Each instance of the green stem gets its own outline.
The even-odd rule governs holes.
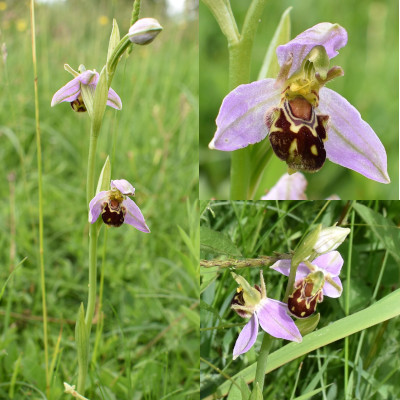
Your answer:
[[[291,263],[289,276],[284,298],[282,302],[287,303],[289,295],[293,292],[294,282],[295,284],[295,278],[297,270],[299,263],[294,264],[293,261]]]
[[[92,364],[96,364],[97,355],[97,351],[99,347],[100,343],[101,336],[103,329],[103,318],[102,305],[104,286],[104,273],[105,267],[106,251],[107,245],[108,229],[104,229],[104,239],[103,246],[102,261],[100,275],[99,301],[98,302],[98,311],[99,319],[96,327],[95,340],[92,357]]]
[[[268,141],[262,144],[268,147],[265,151],[264,146],[259,147],[255,145],[254,150],[259,150],[256,152],[253,151],[253,166],[252,173],[249,186],[249,191],[251,199],[254,199],[257,190],[261,180],[264,170],[268,164],[274,154],[271,146]]]
[[[268,334],[264,332],[264,335],[260,351],[258,358],[256,370],[255,380],[254,384],[256,385],[258,383],[261,393],[262,393],[264,385],[268,356],[272,345],[273,337]]]
[[[241,84],[248,83],[250,79],[250,73],[251,55],[255,34],[266,0],[253,0],[247,12],[242,31],[238,42],[233,43],[229,43],[229,88],[232,90]],[[240,199],[251,199],[254,194],[255,188],[250,194],[250,182],[252,171],[252,147],[246,148],[232,152],[231,163],[231,199],[235,200]]]
[[[351,228],[349,241],[348,258],[346,276],[346,285],[345,308],[344,306],[345,315],[347,316],[349,315],[350,303],[351,276],[352,256],[353,238],[354,230],[355,212],[353,208],[351,216]],[[344,392],[347,399],[348,397],[348,386],[349,370],[348,366],[349,354],[349,342],[348,337],[345,337],[344,344],[344,356],[345,360],[344,367]]]
[[[46,292],[45,279],[44,254],[43,220],[42,171],[41,135],[40,131],[39,114],[38,80],[37,73],[36,43],[35,36],[35,25],[34,0],[31,0],[30,6],[31,16],[32,49],[33,70],[34,78],[35,111],[36,133],[37,155],[38,179],[38,190],[39,212],[39,248],[40,270],[41,291],[42,297],[43,332],[44,351],[45,359],[46,388],[46,392],[48,399],[50,396],[50,381],[48,352],[47,317]]]
[[[87,327],[88,332],[88,336],[90,335],[92,323],[95,307],[96,298],[97,276],[97,224],[95,223],[90,225],[89,238],[89,284],[88,301],[85,318],[85,322]]]
[[[95,307],[96,297],[97,275],[97,238],[98,240],[97,224],[90,224],[89,233],[89,269],[88,302],[86,310],[85,321],[87,332],[87,353],[89,353],[89,340]],[[94,196],[95,190],[95,180],[94,178],[97,140],[99,132],[94,127],[93,120],[91,126],[89,149],[88,159],[87,182],[86,194],[87,206]],[[78,380],[78,392],[83,395],[85,390],[85,384],[88,368],[88,363],[79,363]]]
[[[251,170],[251,148],[248,147],[243,149],[235,151],[231,153],[231,193],[230,198],[233,200],[242,200],[248,198],[249,185]],[[242,41],[237,42],[239,43],[229,46],[229,88],[232,90],[239,85],[248,82],[250,77],[250,57],[251,49]]]
[[[93,128],[92,126],[90,137],[89,149],[88,162],[87,179],[86,196],[87,205],[89,205],[90,200],[94,197],[95,185],[94,173],[95,169],[95,163],[97,143],[98,135],[93,132]]]

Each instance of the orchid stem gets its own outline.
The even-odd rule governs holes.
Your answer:
[[[289,295],[293,292],[294,285],[295,281],[296,274],[299,263],[293,263],[293,260],[291,263],[289,276],[284,298],[282,302],[287,303]]]
[[[90,224],[89,233],[89,269],[88,302],[86,310],[85,321],[87,332],[87,353],[89,353],[89,340],[95,307],[96,297],[97,275],[97,238],[98,240],[97,224]],[[98,131],[94,129],[93,120],[91,126],[89,149],[86,192],[87,206],[94,195],[95,190],[94,187],[95,181],[94,177],[95,169],[96,150],[97,146]],[[85,390],[85,384],[88,367],[88,363],[79,364],[78,379],[78,392],[83,395]]]
[[[272,345],[273,339],[271,335],[264,333],[263,339],[257,363],[255,379],[254,386],[258,383],[261,393],[262,393],[264,385],[268,356]]]
[[[247,12],[243,26],[242,32],[237,43],[229,43],[229,88],[232,90],[241,84],[248,83],[250,79],[250,67],[251,55],[255,34],[266,0],[253,0]],[[250,193],[250,182],[252,171],[252,148],[248,147],[244,149],[237,150],[232,153],[231,164],[231,191],[230,198],[234,200],[242,199],[251,199],[255,191],[256,187],[252,189],[252,193]]]

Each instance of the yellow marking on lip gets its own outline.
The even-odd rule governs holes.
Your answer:
[[[298,151],[297,143],[297,139],[293,139],[292,143],[290,145],[289,150],[289,154],[293,154],[296,151]]]
[[[310,149],[312,154],[316,156],[318,156],[318,151],[316,145],[312,145]]]

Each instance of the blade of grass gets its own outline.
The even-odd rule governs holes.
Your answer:
[[[47,318],[46,292],[45,279],[44,255],[43,236],[43,211],[42,188],[42,163],[41,140],[39,117],[38,77],[37,72],[36,42],[35,15],[34,0],[31,0],[30,5],[31,30],[32,50],[33,73],[34,83],[35,107],[36,136],[37,154],[38,180],[38,191],[39,213],[39,248],[40,270],[40,276],[42,300],[43,326],[43,338],[45,362],[46,388],[47,397],[50,397],[50,383],[49,364],[48,351]]]

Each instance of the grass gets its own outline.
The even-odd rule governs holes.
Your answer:
[[[126,178],[136,186],[136,201],[145,216],[152,233],[148,236],[126,226],[101,232],[99,243],[99,267],[104,271],[103,318],[96,312],[91,345],[93,350],[96,328],[101,327],[104,333],[96,342],[96,354],[90,369],[86,394],[88,398],[114,399],[193,398],[198,397],[198,255],[192,251],[198,247],[198,189],[197,156],[198,107],[197,30],[192,28],[198,21],[188,19],[180,21],[168,18],[161,7],[152,8],[144,1],[141,16],[156,16],[165,29],[151,46],[136,47],[129,58],[121,60],[112,86],[123,101],[122,112],[107,109],[99,141],[96,168],[98,174],[107,156],[112,156],[112,179]],[[87,209],[85,194],[89,122],[87,116],[73,113],[67,103],[50,108],[51,96],[71,78],[62,66],[66,62],[76,69],[82,62],[88,69],[100,69],[105,61],[113,16],[117,19],[122,34],[129,28],[131,2],[70,2],[66,3],[36,6],[36,22],[40,123],[42,135],[44,222],[44,255],[49,326],[49,354],[52,376],[49,399],[63,398],[63,381],[76,385],[77,360],[74,339],[74,326],[80,303],[87,301]],[[1,357],[0,362],[0,398],[44,398],[46,391],[40,285],[39,277],[37,179],[32,60],[29,27],[29,10],[25,3],[18,3],[0,13],[2,28],[1,41],[6,44],[8,56],[1,70],[1,155],[0,177],[1,199],[0,258],[4,261],[0,276],[0,282],[4,283],[12,272],[0,304]],[[11,271],[27,256],[18,270]],[[115,137],[116,147],[111,146]]]
[[[201,238],[201,258],[211,260],[254,258],[262,255],[271,256],[274,252],[283,253],[294,250],[304,234],[318,223],[329,226],[338,221],[352,229],[352,233],[338,249],[345,261],[340,275],[344,290],[340,299],[325,298],[317,309],[321,316],[316,332],[305,337],[301,346],[308,346],[309,350],[303,353],[296,351],[301,347],[279,340],[274,340],[270,356],[263,395],[265,399],[309,398],[315,390],[318,399],[383,399],[399,397],[398,374],[399,363],[395,355],[399,350],[399,317],[376,324],[379,300],[388,300],[399,291],[400,261],[396,250],[399,244],[399,201],[346,202],[342,201],[226,202],[212,201],[201,217],[201,231],[206,233]],[[201,346],[201,398],[218,398],[215,394],[218,387],[226,389],[230,387],[228,378],[238,374],[248,383],[254,379],[255,364],[261,344],[261,333],[252,349],[233,361],[232,356],[233,345],[244,322],[238,315],[230,310],[230,302],[238,286],[230,275],[230,268],[202,268]],[[263,266],[268,298],[283,299],[287,278]],[[243,267],[234,272],[243,275],[252,285],[259,282],[259,267]],[[356,321],[358,312],[367,310],[372,304],[371,312],[363,312],[360,323],[370,327],[354,333],[356,322],[346,326],[345,317],[350,314],[351,321]],[[214,248],[206,241],[209,229],[220,233],[220,244]],[[236,389],[232,389],[228,398],[242,398]],[[400,310],[397,303],[384,310],[396,309],[398,314]],[[331,341],[334,335],[345,339]],[[323,345],[324,335],[331,338]]]
[[[354,172],[327,161],[320,172],[306,175],[308,182],[307,194],[309,199],[322,199],[336,193],[341,199],[398,199],[399,188],[398,159],[398,69],[398,3],[391,0],[376,1],[370,0],[364,1],[362,7],[354,1],[316,2],[309,0],[294,3],[288,0],[268,2],[257,30],[251,61],[251,81],[256,80],[269,44],[281,16],[285,9],[291,5],[292,37],[320,22],[338,22],[348,31],[348,43],[331,62],[344,68],[345,76],[337,79],[327,86],[343,96],[359,110],[364,120],[370,124],[377,134],[385,147],[388,158],[388,172],[392,182],[387,185],[376,183]],[[228,92],[228,53],[225,39],[209,10],[200,3],[200,175],[200,199],[216,198],[221,199],[229,199],[229,176],[230,152],[211,151],[207,147],[216,129],[215,120],[222,100]],[[266,169],[255,198],[259,199],[286,171],[286,164],[274,156]],[[238,0],[231,0],[232,8],[240,29],[249,3]]]

